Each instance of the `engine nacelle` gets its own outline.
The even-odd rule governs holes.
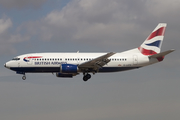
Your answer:
[[[56,73],[56,77],[61,77],[68,78],[72,78],[73,76],[73,74],[68,74]]]
[[[60,73],[77,73],[78,71],[78,66],[77,65],[69,64],[62,64],[60,68]]]

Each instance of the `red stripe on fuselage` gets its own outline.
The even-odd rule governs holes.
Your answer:
[[[30,58],[28,59],[33,58],[42,58],[42,56],[30,56],[25,58]]]

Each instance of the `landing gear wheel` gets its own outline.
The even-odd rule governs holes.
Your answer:
[[[83,80],[86,81],[90,79],[91,77],[91,75],[90,74],[86,74],[85,76],[84,74]]]
[[[85,76],[89,79],[92,77],[90,76],[92,75],[88,74]]]
[[[83,78],[84,81],[87,81],[88,80],[85,75]]]
[[[26,78],[26,76],[23,76],[22,79],[25,80]]]

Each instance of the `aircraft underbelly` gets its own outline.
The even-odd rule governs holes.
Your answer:
[[[60,72],[60,68],[58,67],[14,67],[9,69],[11,69],[11,70],[20,72],[24,72],[29,73],[27,72],[34,73],[42,73],[45,72],[43,73],[51,72],[49,73],[56,72]],[[100,67],[99,72],[115,72],[128,70],[137,68],[139,67],[104,67],[102,68],[101,69]]]

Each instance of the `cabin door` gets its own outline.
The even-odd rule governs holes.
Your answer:
[[[133,55],[133,65],[137,65],[138,63],[138,56],[137,55]]]

